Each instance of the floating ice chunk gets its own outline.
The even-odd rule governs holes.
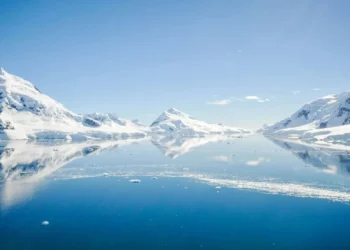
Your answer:
[[[155,180],[159,178],[157,177],[153,177],[154,178],[151,178]]]
[[[183,171],[189,171],[189,168],[183,168]]]
[[[217,186],[214,188],[218,189],[221,189],[221,186]]]
[[[45,226],[49,225],[49,221],[44,221],[40,224],[44,226]]]
[[[129,181],[129,182],[134,183],[139,183],[142,181],[139,179],[132,179],[130,180]]]

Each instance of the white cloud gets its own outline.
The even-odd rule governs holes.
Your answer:
[[[301,94],[299,93],[302,91],[297,90],[295,90],[291,92],[295,95]]]
[[[214,105],[226,105],[230,103],[232,101],[229,99],[222,99],[224,100],[219,100],[208,102],[207,103],[207,104]]]
[[[261,99],[257,96],[246,96],[245,99],[250,100],[258,100]]]
[[[246,96],[242,98],[232,97],[230,97],[226,99],[220,100],[218,100],[207,102],[207,104],[214,105],[227,105],[233,101],[238,101],[242,102],[249,101],[256,101],[260,103],[270,102],[272,100],[268,98],[266,98],[264,99],[257,96]]]
[[[263,99],[257,96],[245,96],[245,99],[248,100],[253,100],[261,103],[268,102],[271,100],[267,98],[265,99]]]
[[[314,88],[313,91],[320,91],[320,88]]]
[[[268,162],[271,160],[267,159],[266,159],[262,157],[261,157],[256,160],[247,161],[246,164],[247,165],[251,166],[255,166],[259,165],[264,162]]]

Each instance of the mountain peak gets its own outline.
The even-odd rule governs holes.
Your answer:
[[[212,124],[196,119],[189,115],[178,110],[174,108],[170,108],[162,113],[150,126],[153,133],[161,134],[164,133],[173,133],[184,136],[201,136],[213,134],[240,134],[249,133],[251,132],[242,129],[231,127],[225,126],[221,124]]]
[[[1,67],[0,68],[0,75],[5,75],[6,71]]]
[[[2,113],[0,119],[0,140],[25,139],[35,140],[36,139],[51,139],[76,140],[99,139],[116,139],[130,137],[143,137],[146,135],[145,128],[124,119],[119,119],[115,116],[111,114],[104,114],[98,113],[90,115],[79,115],[67,109],[60,103],[48,96],[43,94],[31,83],[21,78],[6,72],[0,67],[0,88],[1,96],[0,109]]]
[[[285,133],[288,137],[291,134],[300,136],[308,131],[336,127],[350,124],[350,92],[345,92],[338,95],[328,95],[315,100],[304,105],[290,116],[281,121],[269,126],[267,126],[261,129],[265,134],[281,134]]]
[[[182,113],[182,112],[174,108],[171,108],[166,111],[169,113],[176,114],[181,113]]]

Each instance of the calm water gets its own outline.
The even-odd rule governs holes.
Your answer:
[[[159,138],[113,142],[90,142],[72,144],[62,143],[41,143],[11,142],[0,145],[1,162],[0,189],[0,249],[154,249],[350,249],[350,240],[348,233],[350,219],[350,153],[338,149],[317,148],[290,142],[274,141],[258,136],[243,139],[214,137],[204,138]],[[136,178],[140,183],[131,183]]]

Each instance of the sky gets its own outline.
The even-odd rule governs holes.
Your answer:
[[[350,14],[350,1],[298,0],[290,1],[232,0],[189,0],[177,1],[173,0],[83,1],[50,1],[32,1],[0,0],[0,64],[6,71],[30,81],[44,93],[62,103],[76,113],[111,112],[126,118],[137,118],[145,124],[150,124],[166,109],[174,107],[199,119],[214,123],[221,122],[228,125],[250,128],[258,128],[264,123],[273,123],[286,117],[308,102],[326,95],[349,91],[350,81]]]

